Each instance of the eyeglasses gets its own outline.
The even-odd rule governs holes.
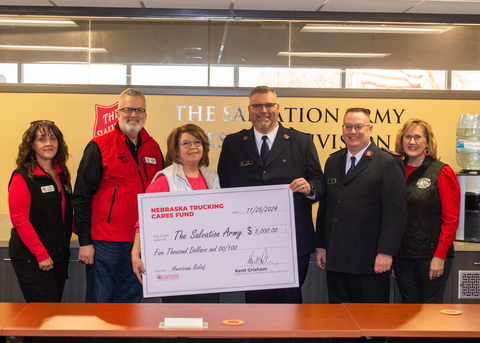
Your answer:
[[[138,114],[142,114],[146,112],[146,110],[142,108],[137,108],[123,107],[125,108],[118,109],[118,111],[123,112],[130,114],[134,112],[136,112]]]
[[[32,121],[30,124],[30,126],[32,126],[38,123],[48,123],[52,124],[55,122],[51,120],[35,120],[37,121]]]
[[[278,104],[274,103],[266,103],[264,104],[250,104],[254,109],[259,110],[260,110],[265,106],[266,109],[271,109],[276,105]]]
[[[180,144],[183,147],[187,149],[191,148],[192,144],[192,141],[188,140],[187,140],[180,142]],[[203,145],[203,142],[201,140],[197,139],[193,141],[193,145],[196,147],[199,147]]]
[[[422,141],[425,137],[426,136],[416,135],[405,135],[404,138],[405,141],[410,142],[412,139],[413,138],[417,143]]]
[[[354,127],[357,132],[362,130],[365,126],[369,127],[371,125],[366,125],[360,124],[354,125],[346,124],[341,126],[346,130],[344,131],[352,131],[352,130]]]

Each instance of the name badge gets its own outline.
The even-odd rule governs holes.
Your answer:
[[[246,166],[253,165],[253,160],[247,160],[245,161],[241,161],[240,164],[241,167]]]
[[[331,178],[327,179],[327,184],[335,184],[337,180],[336,178]]]
[[[49,185],[47,186],[43,186],[41,187],[42,193],[54,192],[55,190],[55,189],[53,185]]]
[[[145,162],[148,163],[153,164],[157,164],[156,161],[156,159],[155,158],[145,157]]]

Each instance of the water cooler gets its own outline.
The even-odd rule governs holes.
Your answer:
[[[461,188],[461,201],[460,208],[459,227],[456,234],[456,240],[475,242],[480,242],[480,172],[464,170],[460,173],[457,173],[457,177]]]
[[[457,129],[456,157],[458,164],[464,169],[457,176],[461,189],[461,198],[459,226],[456,236],[456,240],[475,242],[480,242],[480,115],[476,114],[472,115],[468,114],[463,114],[458,118]]]
[[[458,164],[464,169],[457,176],[461,190],[461,196],[459,224],[456,236],[456,240],[460,240],[468,242],[480,243],[480,115],[476,114],[472,115],[464,114],[460,116],[457,125],[457,132],[456,157]],[[454,302],[469,302],[480,303],[480,251],[474,248],[475,244],[469,244],[468,251],[463,251],[456,256],[453,263],[452,275],[458,283],[452,291],[452,298],[456,290],[457,298]]]

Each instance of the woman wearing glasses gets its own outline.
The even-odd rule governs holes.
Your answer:
[[[9,254],[23,294],[26,302],[61,302],[65,283],[68,276],[68,265],[70,253],[70,239],[72,232],[73,209],[70,203],[71,195],[71,187],[70,174],[66,165],[68,157],[68,149],[60,130],[52,121],[42,120],[33,122],[23,135],[16,161],[17,169],[13,172],[9,185],[9,193],[8,198],[11,221],[14,226],[12,230],[9,245]]]
[[[166,168],[156,174],[150,185],[145,193],[164,192],[188,191],[208,189],[220,189],[219,180],[217,174],[214,170],[207,168],[209,164],[209,142],[208,137],[204,130],[195,124],[187,124],[173,130],[168,136],[167,141]],[[205,303],[212,303],[219,302],[219,293],[212,294],[204,294],[163,297],[162,302]],[[142,274],[146,272],[141,258],[139,229],[137,224],[134,245],[132,251],[132,260],[133,270],[142,284]]]
[[[398,286],[404,303],[443,303],[444,286],[449,275],[454,250],[453,243],[459,223],[460,195],[460,188],[454,171],[447,165],[438,160],[437,153],[437,144],[431,126],[422,119],[411,118],[405,122],[397,134],[396,141],[396,151],[401,154],[404,159],[407,183],[408,218],[401,246],[397,255],[393,262],[394,271]]]

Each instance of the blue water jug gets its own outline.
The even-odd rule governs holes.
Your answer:
[[[456,146],[456,158],[457,162],[463,169],[480,171],[480,115],[476,114],[472,115],[468,114],[461,114],[458,120],[456,133],[457,137]]]

